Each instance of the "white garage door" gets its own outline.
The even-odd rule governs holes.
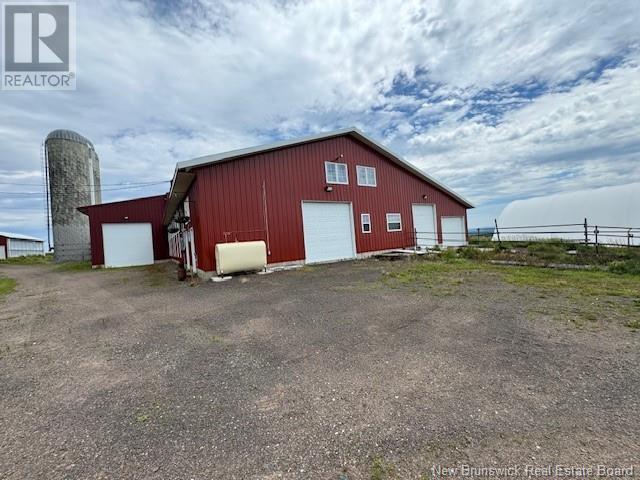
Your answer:
[[[154,264],[154,258],[151,223],[127,223],[125,224],[103,224],[102,228],[103,232],[104,260],[105,267],[122,267]]]
[[[441,221],[442,223],[442,232],[443,244],[446,246],[461,246],[466,244],[465,224],[464,217],[442,217]]]
[[[302,202],[304,240],[307,263],[323,262],[355,258],[355,244],[353,228],[353,221],[351,205],[344,203],[322,202]]]
[[[416,246],[423,247],[435,246],[437,242],[436,220],[435,209],[434,205],[426,205],[416,204],[412,206],[413,223],[416,237]]]
[[[6,250],[4,245],[2,246],[0,246],[0,260],[2,260],[6,259]]]

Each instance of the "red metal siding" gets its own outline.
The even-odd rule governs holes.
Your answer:
[[[0,237],[0,246],[6,246],[7,243],[6,238],[7,237],[1,236]]]
[[[163,222],[165,203],[165,195],[157,196],[103,204],[85,207],[89,217],[92,265],[104,265],[104,256],[102,230],[102,225],[106,223],[151,223],[152,229],[154,253],[154,260],[169,259],[167,234]]]
[[[266,187],[270,248],[269,263],[301,260],[305,259],[301,201],[339,201],[352,202],[357,253],[399,248],[414,244],[411,204],[436,204],[438,235],[441,243],[440,216],[466,216],[466,208],[451,196],[396,165],[382,155],[351,137],[343,136],[254,155],[231,161],[193,169],[197,176],[189,193],[192,222],[194,226],[199,268],[206,271],[215,271],[214,247],[217,243],[226,241],[224,232],[236,232],[227,236],[228,241],[266,239],[262,191],[263,181]],[[337,161],[348,164],[349,185],[332,185],[334,191],[325,193],[325,161],[334,161],[341,153],[344,157]],[[356,165],[376,167],[377,187],[357,186]],[[403,232],[386,232],[386,213],[402,213]],[[360,213],[371,213],[372,234],[362,234],[360,224]]]

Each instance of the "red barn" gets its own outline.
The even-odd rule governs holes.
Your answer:
[[[417,246],[448,245],[464,245],[467,238],[466,210],[473,207],[468,201],[354,128],[304,138],[198,158],[177,165],[164,212],[164,225],[169,226],[169,250],[172,257],[184,256],[188,267],[197,266],[198,274],[209,275],[215,271],[215,245],[224,242],[265,240],[269,264],[296,262],[311,263],[355,258],[393,249]]]

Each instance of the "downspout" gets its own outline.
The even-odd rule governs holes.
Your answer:
[[[268,217],[267,203],[266,194],[266,184],[264,180],[262,186],[263,194],[263,205],[264,217],[266,237],[267,255],[269,256],[271,255],[269,230]]]
[[[189,233],[190,240],[191,244],[192,268],[192,274],[197,275],[197,256],[195,246],[195,238],[194,231],[195,233],[193,226],[191,226]]]

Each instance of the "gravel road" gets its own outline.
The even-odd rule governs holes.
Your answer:
[[[17,279],[18,289],[0,302],[0,479],[80,479],[109,478],[179,479],[355,479],[376,478],[431,478],[432,466],[587,465],[631,466],[640,474],[640,334],[616,325],[593,331],[567,327],[543,315],[531,315],[529,306],[545,301],[526,289],[506,284],[493,276],[459,286],[453,294],[437,294],[425,289],[390,287],[382,278],[385,270],[399,266],[373,260],[321,266],[261,276],[236,277],[231,282],[190,284],[174,281],[173,266],[106,271],[59,271],[51,266],[1,266],[0,273]]]

